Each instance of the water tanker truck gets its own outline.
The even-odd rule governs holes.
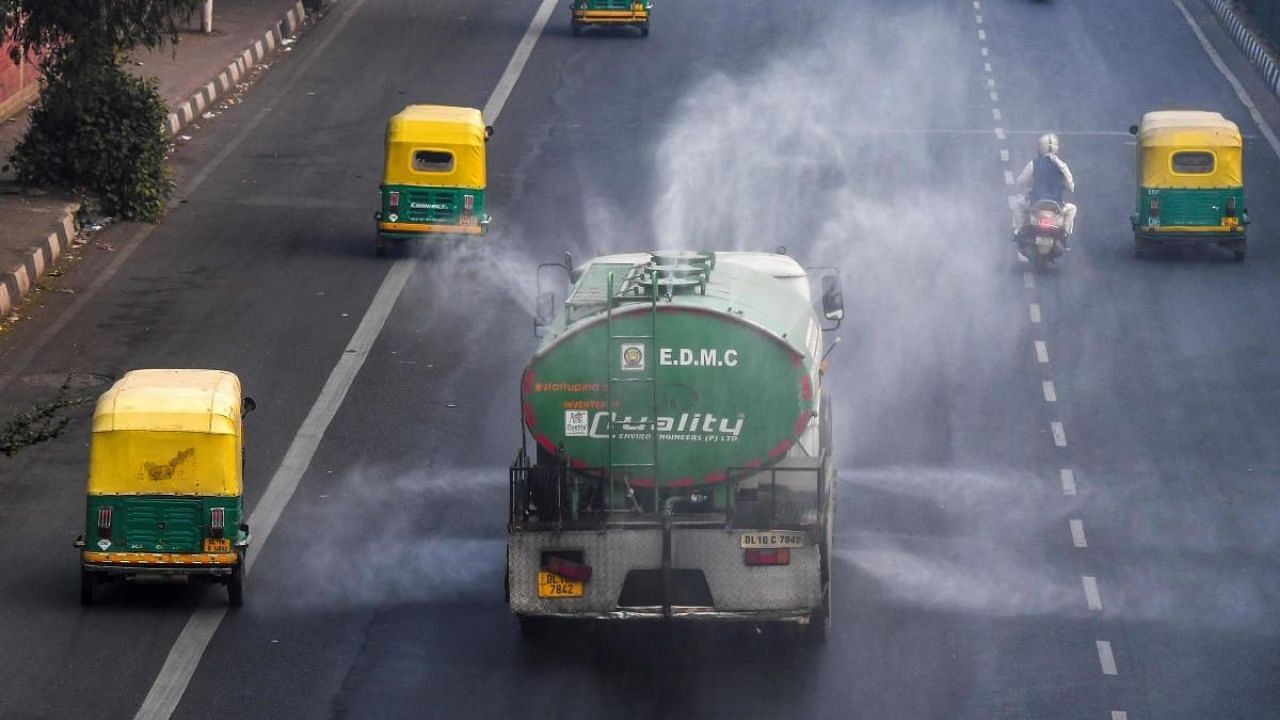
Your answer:
[[[787,621],[824,628],[828,622],[835,476],[830,443],[830,407],[823,390],[824,323],[838,325],[843,313],[838,276],[832,268],[810,273],[785,254],[681,251],[602,256],[574,268],[571,260],[539,269],[564,267],[570,280],[561,306],[551,293],[539,293],[535,327],[542,339],[521,379],[522,444],[511,467],[506,600],[526,630],[545,617],[614,619],[669,618]],[[822,314],[814,310],[813,285],[820,286]]]

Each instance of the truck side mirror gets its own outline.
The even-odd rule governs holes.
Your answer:
[[[256,403],[252,397],[245,396],[242,401],[242,417],[256,409]]]
[[[844,316],[843,294],[840,277],[834,274],[822,276],[822,305],[824,317],[829,320],[840,322]]]
[[[549,326],[554,318],[555,314],[555,295],[551,292],[543,292],[536,295],[534,325],[536,335],[540,330]]]
[[[1129,125],[1129,134],[1136,136],[1139,129],[1137,125]]]

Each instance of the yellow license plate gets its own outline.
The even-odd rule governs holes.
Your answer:
[[[231,542],[229,538],[205,538],[203,544],[205,552],[229,552],[231,549]]]
[[[583,582],[569,580],[550,572],[544,571],[538,571],[538,598],[570,598],[583,597]]]

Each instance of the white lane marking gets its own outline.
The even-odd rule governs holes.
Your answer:
[[[1020,200],[1020,196],[1016,195],[1009,195],[1008,198],[1008,204],[1011,211],[1016,208],[1018,203]]]
[[[1069,520],[1070,531],[1072,536],[1073,545],[1078,548],[1087,548],[1087,543],[1082,520],[1074,518]]]
[[[980,52],[983,57],[987,57],[989,55],[988,48],[984,46],[980,48]]]
[[[255,535],[255,551],[247,557],[246,574],[250,571],[311,461],[330,423],[335,416],[413,271],[416,262],[410,257],[399,259],[389,270],[355,332],[331,373],[249,519]],[[134,720],[167,720],[179,704],[204,652],[226,614],[226,605],[202,602],[182,629]],[[509,96],[557,0],[544,0],[485,106],[483,114],[487,122],[495,121]],[[366,0],[355,0],[332,33],[307,60],[314,59],[333,41]]]
[[[979,25],[983,24],[983,16],[981,15],[976,15],[975,17],[976,21]]]
[[[1056,389],[1053,381],[1042,381],[1042,387],[1045,401],[1052,403],[1057,401]]]
[[[1024,288],[1029,289],[1035,289],[1035,282],[1034,275],[1028,271],[1024,271],[1023,276]]]
[[[985,64],[984,62],[984,72],[989,73],[993,71],[990,63],[986,62]]]
[[[1061,469],[1060,473],[1063,492],[1064,495],[1072,496],[1076,495],[1076,484],[1073,470],[1069,469]]]
[[[999,98],[998,93],[993,90],[989,92],[990,101],[994,102],[998,102]]]
[[[973,5],[975,10],[980,10],[981,8],[980,2],[978,0],[974,0]]]
[[[989,78],[988,77],[987,82],[988,87],[994,89],[995,87],[995,82],[994,78]]]
[[[1082,581],[1087,603],[1087,607],[1091,610],[1102,611],[1102,605],[1096,578],[1091,576],[1082,576]]]
[[[1111,720],[1127,720],[1127,712],[1123,711],[1119,711],[1113,710],[1111,713]]]
[[[979,28],[978,33],[978,38],[981,42],[986,40],[986,35],[985,30]]]
[[[1004,178],[1007,185],[1012,186],[1015,181],[1013,174],[1010,170],[1004,170]]]
[[[997,127],[993,129],[998,140],[1002,140],[1006,139],[1006,135],[1004,129],[1001,127]]]
[[[547,22],[556,5],[556,0],[543,0],[539,7],[499,81],[482,110],[482,115],[489,124],[495,122],[521,74],[525,65],[542,33]]]
[[[1029,312],[1031,323],[1041,323],[1041,310],[1038,303],[1033,303],[1029,305]]]
[[[1034,341],[1037,361],[1042,364],[1049,364],[1049,358],[1046,341]]]
[[[1258,110],[1252,99],[1237,78],[1227,66],[1219,54],[1207,38],[1198,24],[1180,0],[1172,0],[1179,9],[1214,65],[1232,87],[1237,97],[1248,110],[1252,119],[1264,136],[1276,156],[1280,158],[1280,140]]]
[[[1096,644],[1103,675],[1117,676],[1117,669],[1111,645],[1109,641],[1099,640]]]
[[[1007,164],[1010,160],[1010,152],[1006,149],[1002,149],[998,152],[1000,152],[1001,161]]]
[[[1067,443],[1063,423],[1059,421],[1053,421],[1051,424],[1051,429],[1054,440],[1055,446],[1060,447],[1066,447]]]
[[[997,122],[1001,121],[1002,117],[1001,112],[999,108],[993,108],[992,111],[993,120]]]

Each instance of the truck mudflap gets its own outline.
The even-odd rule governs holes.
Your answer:
[[[786,563],[747,565],[747,545],[762,537],[778,536],[770,531],[680,526],[678,521],[671,531],[671,567],[664,586],[663,559],[663,529],[655,524],[644,527],[612,528],[605,531],[513,532],[508,537],[508,600],[511,611],[519,615],[611,619],[616,620],[673,618],[719,620],[767,620],[807,622],[824,608],[821,538],[809,533],[787,533],[793,546],[786,548]],[[564,580],[546,571],[548,558],[564,557],[591,570],[587,581],[546,583],[550,580]]]

